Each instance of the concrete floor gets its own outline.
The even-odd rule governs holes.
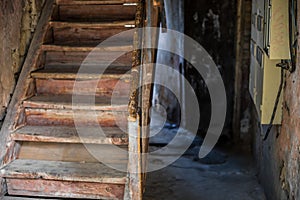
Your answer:
[[[205,160],[196,160],[197,156],[200,142],[195,142],[197,143],[175,162],[165,168],[158,171],[148,173],[146,187],[146,191],[144,195],[145,200],[203,200],[266,200],[263,190],[258,181],[256,174],[257,174],[250,154],[239,150],[233,150],[215,149]],[[173,135],[177,133],[177,129],[168,129],[164,128],[161,132],[149,140],[154,146],[149,147],[152,151],[160,148],[159,146],[171,139]],[[169,155],[159,155],[160,162],[163,162],[173,155],[167,154]],[[155,129],[156,125],[152,125],[151,130]]]

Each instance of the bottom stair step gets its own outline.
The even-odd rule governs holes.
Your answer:
[[[56,200],[58,199],[41,198],[27,197],[28,198],[24,197],[10,196],[5,196],[1,199],[4,200]]]
[[[7,186],[9,195],[28,196],[47,197],[70,198],[95,199],[123,199],[126,181],[126,173],[112,169],[100,163],[84,163],[66,162],[48,161],[26,160],[18,159],[9,164],[0,171],[2,177],[6,178]]]

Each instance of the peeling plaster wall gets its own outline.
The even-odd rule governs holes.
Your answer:
[[[0,46],[0,128],[5,115],[6,109],[9,103],[15,87],[17,79],[19,74],[27,52],[31,40],[40,15],[44,0],[2,0],[0,3],[0,39],[1,37]]]
[[[223,133],[229,137],[231,137],[233,105],[234,87],[235,50],[234,49],[236,26],[236,1],[234,0],[219,1],[215,0],[202,0],[198,1],[190,0],[185,0],[185,34],[186,34],[195,40],[204,47],[207,52],[211,55],[221,74],[224,82],[227,95],[227,112],[225,128]],[[211,116],[211,110],[210,97],[205,82],[195,69],[188,64],[187,63],[185,71],[185,76],[195,90],[197,95],[200,106],[201,119],[199,131],[202,135],[207,132],[207,130]],[[190,52],[191,56],[194,52]]]
[[[283,200],[296,200],[300,199],[300,73],[299,64],[295,73],[291,74],[287,71],[286,78],[286,85],[284,90],[283,117],[282,126],[274,126],[267,141],[262,141],[262,137],[265,133],[267,128],[266,126],[260,127],[257,125],[255,133],[254,152],[259,172],[259,176],[266,193],[268,199]],[[298,57],[300,58],[300,53]]]
[[[259,177],[265,190],[268,199],[281,200],[296,200],[300,199],[300,64],[300,59],[299,44],[298,46],[298,62],[296,71],[293,73],[286,72],[284,92],[283,111],[283,116],[282,125],[280,126],[273,127],[268,139],[264,142],[261,135],[264,135],[266,131],[267,126],[260,127],[254,111],[252,115],[254,132],[254,146],[253,148],[255,157],[259,171]],[[300,15],[298,15],[298,25],[300,22]],[[298,11],[300,6],[300,2],[298,0]]]

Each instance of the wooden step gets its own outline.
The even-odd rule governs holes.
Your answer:
[[[59,21],[76,21],[93,22],[114,21],[131,20],[135,20],[136,10],[136,6],[135,4],[131,5],[114,5],[104,4],[106,5],[96,4],[67,4],[63,5],[59,5],[58,8],[58,16]]]
[[[45,65],[69,65],[78,66],[82,65],[83,61],[89,65],[110,66],[110,65],[119,66],[124,66],[124,67],[132,65],[132,57],[131,46],[123,47],[122,46],[123,50],[129,50],[127,51],[96,51],[90,52],[94,47],[72,47],[60,46],[50,45],[43,48],[50,50],[45,52]],[[118,47],[114,47],[111,49],[117,50]],[[69,50],[65,52],[64,50]],[[75,50],[73,51],[68,51],[70,50]]]
[[[92,102],[94,97],[80,96],[75,98],[76,103],[72,103],[72,95],[68,95],[50,96],[47,95],[43,96],[35,96],[31,98],[24,101],[23,106],[25,109],[26,123],[29,125],[59,125],[74,126],[76,121],[76,125],[85,125],[90,126],[94,125],[109,126],[118,126],[127,127],[127,103],[123,103],[129,100],[126,98],[121,98],[114,101],[114,104],[111,103],[111,98],[107,97],[96,97],[94,103]]]
[[[56,45],[42,45],[41,49],[44,51],[48,51],[69,52],[109,52],[130,52],[133,50],[133,46],[131,45],[121,45],[117,44],[113,45],[113,44],[110,46],[105,46],[101,45],[96,47],[94,46],[74,46]],[[96,54],[100,56],[102,54]]]
[[[133,20],[122,20],[124,21],[120,21],[102,22],[76,22],[58,21],[50,21],[49,23],[51,27],[56,28],[64,28],[68,27],[73,28],[100,28],[98,29],[105,28],[125,28],[123,27],[134,28],[135,26],[135,21]]]
[[[126,112],[128,107],[127,102],[129,98],[122,98],[114,100],[112,105],[111,98],[105,97],[96,97],[80,96],[72,97],[72,95],[59,95],[55,96],[51,95],[49,96],[46,95],[42,96],[35,96],[23,101],[23,106],[26,108],[48,109],[79,110],[102,111],[117,111],[122,112],[122,111]]]
[[[127,127],[127,119],[128,115],[127,112],[98,111],[97,112],[93,111],[85,110],[75,110],[77,111],[72,110],[52,109],[47,109],[25,108],[26,123],[27,125],[42,126],[73,126],[77,125],[84,126],[95,126],[100,125],[103,127],[110,127],[114,126]]]
[[[126,180],[126,173],[115,170],[99,163],[82,163],[68,162],[46,161],[28,160],[18,159],[9,164],[0,171],[2,177],[6,177],[7,186],[9,195],[37,196],[44,197],[78,198],[110,199],[123,199]]]
[[[52,38],[53,36],[52,42],[55,44],[74,45],[79,43],[88,45],[99,44],[108,38],[116,43],[129,44],[133,44],[133,37],[134,31],[127,31],[135,27],[135,21],[123,21],[95,23],[77,22],[62,22],[57,21],[53,22],[49,22],[52,27]],[[109,38],[113,36],[116,37]]]
[[[130,67],[118,67],[116,66],[112,67],[108,67],[105,71],[101,70],[101,66],[82,66],[81,68],[78,66],[46,66],[44,69],[33,72],[31,74],[32,77],[38,79],[82,79],[86,80],[93,79],[125,79],[129,82],[131,77],[130,72]],[[100,72],[103,71],[103,73]]]
[[[128,161],[128,145],[122,145],[114,146],[116,145],[98,144],[91,144],[69,143],[62,143],[40,142],[29,142],[23,141],[21,144],[21,148],[18,157],[20,159],[56,161],[68,162],[89,163],[96,163],[103,162],[107,164],[120,166],[124,169],[128,168],[127,167]]]
[[[125,79],[105,79],[101,78],[100,80],[96,79],[92,80],[76,80],[76,91],[74,88],[75,80],[49,79],[36,79],[36,84],[37,94],[40,95],[87,95],[104,96],[111,97],[114,93],[114,96],[120,97],[124,97],[128,98],[130,90],[130,83]]]
[[[40,95],[74,95],[72,94],[81,95],[87,95],[104,96],[111,97],[113,93],[115,97],[121,97],[129,98],[131,76],[130,72],[131,66],[111,66],[106,69],[102,75],[98,72],[105,67],[103,67],[98,65],[94,66],[81,66],[83,67],[68,65],[60,65],[58,66],[47,66],[43,69],[31,73],[31,77],[35,78],[37,94]],[[76,90],[73,89],[76,83]]]
[[[28,198],[24,197],[10,196],[5,196],[1,199],[4,200],[56,200],[58,199],[54,199],[50,198],[52,199],[46,198],[47,199],[43,198],[38,198],[30,197]]]
[[[108,4],[134,4],[138,2],[138,0],[56,0],[56,3],[59,5],[99,5],[103,4],[107,5]]]
[[[11,134],[11,138],[16,141],[44,142],[69,143],[74,143],[97,144],[103,144],[124,145],[128,145],[128,134],[123,132],[124,131],[117,127],[105,127],[100,130],[99,131],[99,127],[79,127],[76,129],[75,127],[57,126],[25,126],[20,128]],[[78,134],[78,130],[81,132],[80,137]],[[81,133],[84,132],[84,134]]]

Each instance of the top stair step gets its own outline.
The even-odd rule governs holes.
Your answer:
[[[119,4],[134,4],[138,3],[138,0],[56,0],[56,3],[59,5],[96,5]]]
[[[54,16],[54,19],[60,21],[93,22],[116,21],[131,20],[135,20],[136,10],[137,7],[136,4],[102,4],[103,1],[91,1],[93,2],[85,1],[80,1],[79,4],[64,4],[58,6],[58,11],[57,16]],[[86,4],[81,3],[82,2],[86,2]],[[98,4],[91,4],[96,3]]]
[[[103,28],[107,27],[110,28],[121,27],[125,27],[134,28],[135,26],[135,21],[133,20],[125,20],[123,21],[102,22],[71,22],[57,21],[53,21],[49,22],[50,26],[54,27],[55,28],[63,28],[67,27],[80,28]]]

